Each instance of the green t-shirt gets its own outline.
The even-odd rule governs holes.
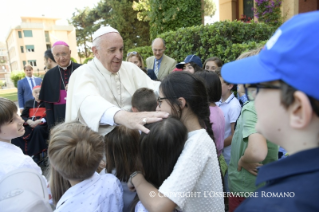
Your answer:
[[[255,127],[257,120],[257,116],[255,111],[254,102],[247,102],[243,107],[240,115],[237,121],[237,125],[232,140],[231,154],[231,158],[230,163],[228,168],[229,180],[229,188],[231,192],[254,192],[258,188],[263,185],[259,185],[257,188],[255,185],[256,176],[253,175],[243,168],[239,171],[237,171],[238,163],[239,159],[243,156],[246,149],[248,145],[248,139],[249,135],[256,133]],[[268,153],[264,161],[261,162],[263,165],[274,161],[278,160],[278,146],[268,141],[267,140]]]

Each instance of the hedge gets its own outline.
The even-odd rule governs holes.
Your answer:
[[[23,71],[13,71],[12,73],[11,71],[11,75],[10,77],[13,82],[15,87],[17,88],[17,82],[25,77],[25,72]]]
[[[221,22],[217,22],[211,25],[200,26],[196,26],[185,28],[181,28],[176,31],[172,31],[161,34],[158,36],[164,39],[166,43],[166,49],[165,54],[175,59],[179,62],[183,61],[186,56],[191,54],[195,54],[199,56],[203,63],[208,57],[216,56],[222,59],[224,63],[226,63],[234,60],[244,51],[255,48],[265,43],[269,39],[276,29],[276,28],[270,26],[262,23],[245,23],[238,21],[223,21]],[[153,55],[150,45],[145,47],[140,47],[131,49],[127,52],[135,51],[139,52],[142,56],[144,60],[148,57]]]

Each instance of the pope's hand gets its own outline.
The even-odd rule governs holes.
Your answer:
[[[123,125],[131,129],[136,129],[148,134],[150,130],[143,126],[147,123],[152,123],[160,121],[164,118],[166,118],[170,115],[166,112],[131,112],[120,110],[122,111],[117,112],[114,117],[114,120],[116,124]]]

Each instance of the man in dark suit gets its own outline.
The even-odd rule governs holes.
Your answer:
[[[44,102],[46,110],[46,118],[49,128],[52,128],[56,123],[63,122],[65,118],[66,100],[67,90],[70,77],[74,70],[81,65],[71,61],[71,51],[68,44],[62,41],[56,41],[53,45],[51,50],[54,58],[57,64],[58,65],[52,68],[45,74],[40,92],[39,99]]]
[[[33,87],[34,87],[41,84],[42,80],[41,78],[31,76],[33,75],[33,67],[29,64],[24,67],[25,77],[26,75],[26,77],[18,81],[17,85],[18,87],[18,99],[20,111],[21,114],[23,110],[26,102],[29,100],[33,99],[32,92]]]
[[[148,70],[148,75],[153,79],[155,78],[161,81],[166,76],[174,70],[177,62],[172,58],[169,57],[164,54],[166,48],[165,45],[165,41],[161,38],[157,38],[153,40],[152,45],[153,56],[150,57],[146,59],[147,69],[154,69],[152,70]]]

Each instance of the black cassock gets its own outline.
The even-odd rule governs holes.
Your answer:
[[[49,70],[45,75],[43,79],[40,94],[39,99],[44,102],[47,114],[47,120],[49,128],[51,128],[57,124],[64,121],[65,117],[66,103],[65,96],[66,94],[65,87],[68,83],[71,75],[75,69],[82,65],[72,62],[65,71],[61,67],[57,66]]]
[[[33,99],[26,102],[24,109],[20,117],[25,121],[24,125],[25,129],[25,132],[23,136],[13,139],[10,143],[14,144],[22,149],[23,153],[31,156],[36,155],[47,149],[48,146],[47,141],[49,132],[47,123],[41,123],[34,128],[33,128],[27,124],[27,120],[31,119],[34,121],[44,118],[46,118],[46,113],[44,103],[42,102],[38,103]]]

